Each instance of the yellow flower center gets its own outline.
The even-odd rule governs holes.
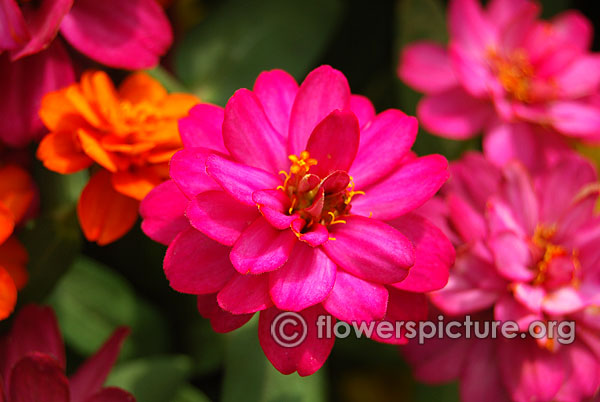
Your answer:
[[[498,54],[493,48],[488,51],[488,58],[491,64],[491,67],[506,92],[514,99],[519,101],[528,103],[532,101],[531,84],[531,80],[534,74],[534,70],[527,56],[527,53],[522,49],[518,49],[513,52],[507,57]]]
[[[286,194],[290,200],[289,215],[296,213],[306,222],[306,228],[310,228],[311,224],[318,223],[325,225],[331,225],[345,222],[342,218],[349,213],[351,200],[356,194],[365,194],[361,191],[355,191],[353,179],[344,173],[339,177],[340,181],[329,186],[323,186],[329,178],[322,178],[310,173],[310,168],[319,164],[315,158],[311,158],[309,151],[302,151],[299,156],[293,154],[288,157],[291,162],[289,172],[281,171],[285,178],[284,184],[277,188]]]
[[[555,235],[557,230],[555,226],[549,227],[538,225],[535,230],[532,242],[538,252],[539,259],[536,264],[536,270],[537,274],[533,282],[534,285],[543,285],[541,284],[555,285],[563,283],[568,278],[573,285],[577,286],[579,280],[578,275],[580,268],[580,263],[575,249],[570,253],[563,247],[553,243],[552,239]],[[570,259],[573,267],[570,272],[550,272],[551,264],[555,259],[560,258],[568,257],[571,253]]]

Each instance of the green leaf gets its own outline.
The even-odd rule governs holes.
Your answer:
[[[138,402],[158,402],[173,401],[173,397],[179,393],[190,376],[192,365],[191,358],[178,354],[177,356],[157,356],[129,361],[116,366],[109,375],[106,385],[119,387],[128,391],[134,395]],[[207,400],[206,399],[187,399],[191,402]],[[193,396],[188,389],[187,396]],[[188,400],[180,398],[182,402]]]
[[[257,327],[257,316],[242,328],[227,335],[225,364],[225,376],[223,384],[222,402],[236,402],[240,401],[251,402],[315,402],[324,401],[326,397],[325,386],[325,379],[322,370],[308,377],[301,377],[295,373],[287,376],[278,372],[266,358],[258,342]]]
[[[176,394],[171,398],[170,402],[210,402],[210,399],[206,395],[196,388],[188,384],[180,387]]]
[[[73,262],[80,251],[82,242],[80,229],[75,210],[79,195],[88,180],[88,172],[84,171],[70,175],[62,175],[48,171],[38,162],[34,167],[33,176],[39,188],[41,210],[40,215],[26,225],[19,233],[19,237],[28,251],[29,257],[27,268],[29,275],[28,285],[19,294],[19,304],[39,302],[48,296],[59,279]]]
[[[84,356],[90,355],[96,351],[118,326],[129,326],[132,331],[122,350],[121,357],[139,356],[165,352],[168,342],[167,326],[165,321],[155,308],[135,294],[130,285],[117,273],[105,266],[85,257],[80,257],[56,286],[48,301],[54,308],[67,344]]]
[[[189,92],[175,77],[161,66],[157,66],[157,67],[144,71],[152,77],[161,83],[165,89],[169,92]]]
[[[201,23],[187,34],[176,50],[175,64],[177,75],[185,85],[193,90],[202,100],[223,105],[236,89],[244,87],[251,87],[258,74],[263,70],[282,68],[300,80],[321,54],[335,29],[340,18],[341,5],[339,0],[257,0],[253,1],[237,0],[225,1]]]
[[[194,358],[194,369],[196,374],[203,375],[214,372],[222,367],[225,353],[224,338],[222,335],[215,332],[210,325],[210,321],[206,319],[202,319],[196,315],[190,322],[186,329],[185,336],[186,351]]]

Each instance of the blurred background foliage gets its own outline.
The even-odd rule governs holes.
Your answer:
[[[108,381],[131,391],[139,402],[204,402],[208,401],[245,402],[391,401],[440,402],[458,401],[457,384],[432,387],[415,382],[395,347],[357,339],[338,340],[326,365],[316,374],[308,378],[281,375],[268,362],[258,344],[255,318],[242,329],[226,335],[217,335],[197,313],[193,296],[178,294],[169,288],[161,268],[165,248],[146,238],[138,227],[121,240],[104,248],[83,242],[75,213],[77,199],[88,178],[86,173],[64,176],[47,171],[38,162],[33,169],[41,194],[41,214],[23,230],[21,236],[30,253],[30,283],[20,297],[19,303],[35,302],[51,304],[56,311],[67,347],[70,372],[98,348],[116,327],[127,324],[133,330]],[[399,108],[414,115],[419,95],[399,82],[395,73],[399,51],[403,45],[418,39],[431,39],[442,43],[446,41],[445,2],[441,0],[409,0],[368,2],[357,0],[205,0],[174,0],[168,10],[176,35],[175,44],[162,66],[149,71],[171,91],[195,92],[204,101],[223,105],[237,88],[252,87],[255,78],[263,70],[282,67],[300,82],[310,70],[321,64],[329,64],[345,73],[354,92],[368,96],[379,111],[389,108]],[[453,160],[467,149],[478,149],[478,140],[463,142],[440,139],[421,130],[414,148],[418,154],[441,153]],[[544,16],[549,17],[567,8],[579,8],[593,21],[600,21],[592,1],[543,0]],[[124,72],[112,71],[116,80],[124,76]],[[6,331],[11,322],[2,322],[0,331]]]

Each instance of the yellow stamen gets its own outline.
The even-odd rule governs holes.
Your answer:
[[[336,215],[332,212],[331,211],[327,213],[330,215],[331,215],[332,219],[329,224],[331,225],[341,223],[345,224],[347,223],[346,221],[341,219],[337,220],[336,219]]]
[[[310,158],[310,155],[308,151],[302,151],[299,157],[293,154],[288,156],[288,159],[292,162],[292,166],[290,168],[290,173],[295,175],[304,176],[309,171],[311,166],[317,165],[317,160],[313,158]]]

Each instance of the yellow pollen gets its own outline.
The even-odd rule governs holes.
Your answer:
[[[493,48],[488,51],[488,58],[492,65],[493,70],[504,89],[516,100],[527,103],[532,102],[531,85],[531,80],[534,75],[534,69],[528,59],[527,54],[523,49],[516,50],[507,57],[499,55]]]
[[[292,166],[290,168],[290,173],[296,175],[303,176],[309,171],[311,166],[317,165],[317,160],[313,158],[310,158],[310,155],[308,151],[302,151],[299,157],[293,154],[288,156],[289,160],[292,162]]]
[[[336,239],[337,238],[331,237],[329,237],[328,240],[335,241]]]

